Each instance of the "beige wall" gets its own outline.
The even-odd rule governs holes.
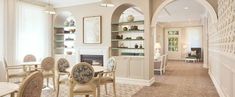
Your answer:
[[[4,50],[3,45],[3,40],[4,26],[4,22],[1,21],[4,21],[4,0],[0,0],[0,22],[1,20],[0,25],[0,81],[3,81],[4,77],[4,71],[3,73],[4,69],[3,70],[4,67],[2,63],[2,62],[3,48]]]
[[[77,42],[76,40],[78,48],[79,47],[88,48],[94,47],[92,48],[109,47],[111,46],[111,23],[113,12],[121,5],[126,4],[130,4],[135,5],[140,8],[143,12],[144,13],[145,29],[145,33],[144,35],[145,39],[144,43],[145,53],[145,65],[143,69],[144,73],[144,79],[148,80],[152,78],[153,76],[153,57],[150,56],[153,56],[151,52],[153,51],[153,45],[149,45],[152,44],[153,44],[153,35],[150,35],[153,33],[150,33],[150,18],[149,1],[147,0],[113,0],[113,2],[115,5],[115,7],[111,8],[100,7],[99,4],[100,3],[95,3],[91,4],[74,6],[70,7],[60,8],[56,9],[58,13],[65,11],[67,11],[71,12],[74,17],[76,18],[78,27]],[[82,35],[83,29],[83,22],[82,24],[83,17],[87,17],[88,16],[102,16],[102,43],[100,44],[83,44],[83,33]]]
[[[234,40],[235,35],[234,30],[235,30],[234,25],[235,24],[232,5],[232,0],[218,0],[218,17],[219,19],[217,27],[218,31],[212,29],[216,26],[211,23],[211,21],[208,22],[210,30],[209,31],[209,59],[210,73],[214,81],[215,85],[218,89],[220,93],[221,94],[225,94],[220,96],[223,97],[235,97],[235,67],[234,63],[235,57],[235,38]]]

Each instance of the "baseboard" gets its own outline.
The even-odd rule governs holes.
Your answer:
[[[220,86],[211,72],[208,72],[211,79],[214,85],[215,86],[218,93],[220,97],[226,97],[222,90]]]
[[[139,85],[147,86],[151,86],[155,81],[155,78],[153,77],[149,80],[140,79],[136,79],[126,78],[117,77],[116,80],[117,83],[126,84]]]
[[[208,69],[208,65],[204,63],[203,65],[203,69],[204,68]]]

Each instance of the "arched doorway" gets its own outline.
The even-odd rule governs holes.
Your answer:
[[[204,0],[194,0],[197,2],[201,5],[207,10],[209,15],[210,15],[211,19],[209,20],[212,22],[213,28],[212,26],[213,31],[216,31],[216,24],[218,19],[217,18],[217,14],[213,7],[212,6],[208,1]],[[156,10],[153,15],[151,23],[151,29],[153,33],[157,33],[156,27],[157,21],[158,21],[156,17],[160,14],[161,10],[162,10],[168,5],[177,0],[165,0],[165,2],[164,0]],[[207,57],[208,55],[207,50],[208,52],[208,42],[207,40],[203,41],[206,42],[206,46],[204,50],[205,51],[207,52],[204,55],[204,57],[208,58]],[[207,62],[208,59],[206,59],[205,64],[204,62],[204,67],[207,68],[209,67]]]

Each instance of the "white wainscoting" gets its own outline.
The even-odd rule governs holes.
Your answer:
[[[210,51],[211,55],[209,56],[210,60],[210,67],[209,74],[220,96],[221,97],[235,97],[235,69],[234,62],[235,58],[225,54],[212,51]]]
[[[117,83],[126,84],[138,85],[147,86],[151,86],[155,81],[155,77],[153,77],[149,80],[137,79],[125,78],[117,77],[116,80]]]

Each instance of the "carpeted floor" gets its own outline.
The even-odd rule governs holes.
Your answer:
[[[208,74],[207,70],[203,68],[201,63],[187,63],[179,61],[169,61],[168,66],[165,74],[161,76],[157,72],[156,75],[156,82],[152,86],[143,88],[138,92],[134,95],[131,97],[219,97],[219,96]]]

